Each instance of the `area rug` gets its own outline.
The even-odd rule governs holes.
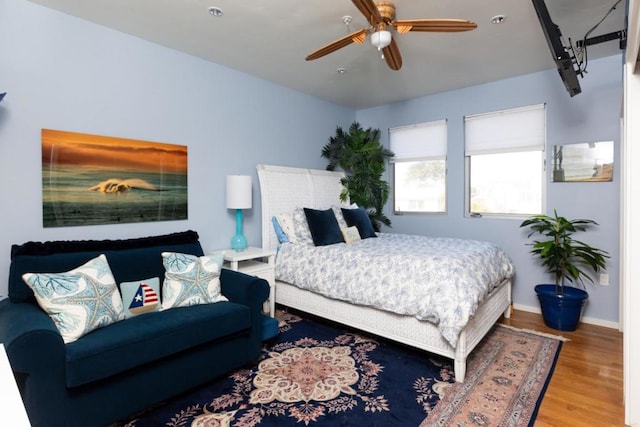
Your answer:
[[[128,427],[167,426],[171,427],[186,426],[200,427],[227,426],[241,427],[264,426],[522,426],[532,425],[561,347],[561,341],[525,331],[496,326],[475,349],[468,361],[467,377],[463,384],[455,383],[451,360],[413,349],[320,321],[285,313],[280,316],[280,335],[264,346],[259,364],[234,372],[228,376],[117,424]]]

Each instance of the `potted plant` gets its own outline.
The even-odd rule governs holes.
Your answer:
[[[345,173],[346,177],[342,179],[343,191],[340,196],[342,201],[350,201],[367,210],[375,231],[380,231],[380,224],[391,225],[389,218],[383,213],[383,207],[389,198],[389,184],[381,178],[385,170],[387,160],[393,157],[394,153],[382,146],[380,142],[380,129],[363,129],[358,122],[353,122],[347,133],[340,127],[336,128],[335,136],[329,138],[329,143],[322,148],[321,156],[328,160],[327,170],[334,170],[339,166]]]
[[[552,328],[563,331],[572,331],[576,329],[580,318],[583,306],[589,296],[586,290],[567,284],[576,285],[584,288],[584,278],[593,283],[593,279],[587,272],[597,273],[600,269],[604,269],[606,260],[609,256],[608,252],[593,247],[573,237],[575,233],[581,231],[586,231],[589,226],[598,225],[595,221],[588,219],[578,219],[570,220],[558,215],[554,208],[554,216],[540,215],[535,215],[523,221],[520,227],[526,227],[530,228],[529,238],[536,234],[542,236],[542,240],[535,240],[528,245],[532,246],[531,253],[537,257],[548,272],[553,274],[555,278],[555,284],[537,284],[535,290],[540,302],[543,318],[546,325]]]

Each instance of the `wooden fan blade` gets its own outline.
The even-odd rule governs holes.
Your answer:
[[[384,58],[389,67],[393,70],[399,70],[402,66],[402,59],[401,55],[394,38],[392,38],[390,43],[387,47],[383,48],[383,52]]]
[[[473,30],[477,27],[477,24],[471,21],[460,19],[417,19],[415,20],[400,20],[392,22],[398,33],[403,34],[409,31],[424,32],[457,32]]]
[[[317,50],[310,54],[305,58],[307,61],[314,60],[336,51],[352,43],[362,44],[365,42],[368,29],[362,29],[344,37],[333,42]]]
[[[368,21],[371,25],[375,26],[382,22],[382,18],[373,0],[352,0],[353,4],[355,5]]]

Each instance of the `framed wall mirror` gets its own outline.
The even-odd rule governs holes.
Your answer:
[[[552,159],[552,182],[609,182],[613,180],[614,153],[614,146],[613,141],[599,141],[594,142],[558,145],[554,145]]]

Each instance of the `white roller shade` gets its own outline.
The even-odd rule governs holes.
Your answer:
[[[445,119],[436,121],[409,126],[390,128],[390,149],[394,152],[395,156],[392,162],[411,160],[445,159],[447,152],[447,123]]]
[[[545,118],[545,104],[540,104],[533,106],[513,109],[483,114],[465,116],[464,120],[465,130],[465,156],[483,154],[540,150],[544,150],[545,146],[546,125]]]

